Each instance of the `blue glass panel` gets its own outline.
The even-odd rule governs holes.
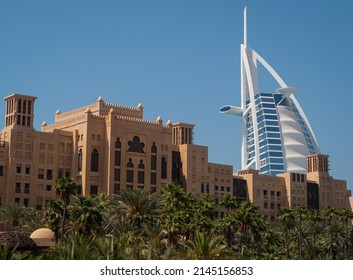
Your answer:
[[[270,156],[279,157],[283,157],[283,153],[281,152],[269,152]]]
[[[278,126],[279,125],[278,121],[266,121],[266,123],[265,121],[266,125],[271,125]]]
[[[261,173],[264,173],[269,170],[269,166],[265,166],[260,168]]]
[[[263,153],[265,154],[260,154],[260,160],[264,159],[268,157],[268,153]]]
[[[284,166],[282,165],[272,165],[271,163],[270,167],[271,169],[278,170],[284,170]]]
[[[277,115],[265,115],[265,119],[268,119],[277,120]]]
[[[263,115],[259,117],[258,116],[257,121],[258,123],[262,121],[264,119]]]
[[[281,138],[279,133],[267,133],[267,137],[270,138]]]
[[[270,145],[269,148],[269,150],[276,151],[281,151],[282,150],[282,146],[280,146]]]
[[[283,159],[281,158],[270,158],[270,163],[282,163],[283,165]]]
[[[267,146],[263,146],[265,147],[260,148],[260,154],[261,154],[268,151],[268,147]]]
[[[275,105],[273,104],[269,104],[265,103],[261,105],[265,108],[275,108]]]
[[[281,144],[281,140],[273,139],[268,139],[268,143],[271,144]]]
[[[277,127],[267,127],[267,131],[270,131],[279,132],[279,128]]]
[[[266,139],[262,141],[259,143],[259,146],[261,147],[267,144],[267,140]]]
[[[276,114],[277,113],[276,110],[268,109],[264,109],[264,111],[263,109],[264,113],[272,114]]]
[[[273,97],[273,94],[269,93],[260,93],[261,96],[269,97]]]
[[[267,102],[268,104],[268,102],[273,103],[274,102],[272,98],[261,98],[262,103],[263,102]]]

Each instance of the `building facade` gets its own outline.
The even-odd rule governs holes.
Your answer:
[[[64,113],[57,111],[55,115],[55,122],[51,124],[43,123],[39,132],[33,128],[34,107],[35,97],[17,94],[5,97],[6,106],[5,126],[0,135],[0,205],[6,205],[13,201],[38,210],[43,210],[45,202],[56,195],[53,189],[57,179],[64,177],[73,177],[77,185],[77,194],[86,196],[101,193],[112,195],[126,189],[146,189],[151,192],[160,192],[165,184],[175,183],[180,184],[186,192],[191,192],[198,196],[206,194],[213,195],[215,187],[231,191],[233,167],[229,165],[208,163],[208,147],[193,144],[193,125],[184,123],[172,124],[169,120],[165,125],[159,116],[155,121],[144,120],[143,115],[143,108],[140,103],[136,108],[107,103],[100,97],[93,104]],[[218,181],[223,186],[218,186]]]
[[[246,186],[247,198],[258,206],[262,215],[272,222],[276,222],[276,215],[278,207],[284,207],[292,209],[298,206],[302,206],[308,209],[314,209],[321,212],[325,207],[329,205],[339,209],[351,209],[352,196],[351,191],[347,189],[346,181],[332,178],[329,174],[328,169],[328,155],[315,154],[307,156],[307,171],[305,174],[301,173],[294,173],[290,172],[279,174],[275,176],[260,174],[259,170],[242,170],[235,174],[236,181],[234,185],[235,190],[243,188]]]
[[[229,105],[220,108],[220,112],[235,115],[242,117],[243,134],[242,153],[242,169],[254,169],[259,170],[263,174],[274,175],[287,172],[306,173],[306,156],[310,154],[317,154],[320,152],[316,138],[307,118],[301,107],[293,94],[299,90],[295,88],[289,87],[268,63],[256,52],[247,46],[246,7],[244,14],[244,42],[241,46],[241,107],[237,107]],[[265,68],[278,83],[280,87],[276,92],[268,93],[262,92],[258,82],[258,63],[262,64]]]
[[[328,156],[319,154],[306,156],[306,173],[290,172],[280,173],[275,176],[264,174],[254,169],[245,169],[233,175],[233,166],[224,164],[208,162],[208,146],[195,145],[193,141],[194,125],[180,122],[172,124],[169,120],[165,125],[159,116],[155,121],[144,120],[143,115],[143,106],[130,107],[107,103],[100,97],[93,104],[64,113],[56,111],[54,124],[42,123],[41,131],[36,131],[33,126],[35,97],[17,94],[5,97],[6,107],[5,126],[0,134],[0,206],[14,202],[42,211],[47,201],[55,196],[53,188],[57,179],[64,177],[73,177],[77,185],[77,194],[86,196],[101,193],[112,195],[127,189],[145,189],[151,192],[160,192],[166,184],[175,183],[181,185],[185,191],[197,196],[208,195],[214,198],[217,217],[222,218],[226,211],[219,203],[228,195],[235,197],[238,201],[249,200],[259,206],[261,213],[270,221],[274,221],[278,207],[295,208],[298,204],[311,209],[323,210],[328,204],[339,208],[351,208],[351,193],[347,190],[346,181],[332,178],[329,174]]]

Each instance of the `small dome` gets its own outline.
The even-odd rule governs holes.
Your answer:
[[[6,231],[8,232],[4,232],[0,233],[0,245],[6,245],[10,248],[15,248],[21,250],[35,249],[36,248],[36,244],[35,243],[30,237],[25,234],[21,232],[15,231]]]
[[[167,125],[171,125],[171,121],[169,119],[166,124]]]
[[[55,235],[53,231],[51,229],[47,228],[40,228],[33,232],[30,236],[31,239],[35,242],[38,247],[47,247],[54,246],[55,244]]]
[[[143,108],[142,103],[139,103],[137,107],[138,108],[140,109]]]
[[[46,121],[43,121],[41,126],[43,127],[48,125],[47,124]]]
[[[58,109],[55,114],[57,115],[61,114],[60,110]]]
[[[97,100],[99,102],[103,102],[103,99],[100,95]]]
[[[50,238],[48,239],[54,238],[54,233],[51,229],[47,228],[41,228],[36,230],[30,235],[31,240],[32,239],[39,238]]]

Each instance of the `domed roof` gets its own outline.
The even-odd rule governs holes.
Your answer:
[[[2,245],[6,245],[11,248],[14,248],[22,250],[28,249],[32,249],[36,248],[36,245],[34,241],[27,235],[21,232],[15,231],[8,231],[6,232],[1,232],[0,235],[0,246]]]
[[[41,228],[36,230],[30,235],[31,240],[32,239],[41,238],[45,238],[49,239],[54,238],[54,233],[51,229],[47,228]]]
[[[55,235],[53,231],[51,229],[47,228],[41,228],[39,229],[38,229],[31,234],[30,237],[35,243],[38,247],[49,247],[54,245],[55,243]]]

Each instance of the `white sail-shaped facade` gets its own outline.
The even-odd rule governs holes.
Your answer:
[[[247,46],[246,7],[244,13],[244,42],[241,46],[241,107],[227,105],[220,108],[220,112],[235,115],[242,117],[243,131],[242,156],[242,169],[257,169],[264,174],[274,175],[285,172],[302,173],[306,173],[306,156],[310,154],[315,154],[319,153],[319,149],[317,141],[308,120],[299,104],[293,94],[299,90],[288,86],[268,63],[257,53],[252,49]],[[271,93],[260,92],[258,81],[258,63],[262,64],[278,83],[280,88]]]

